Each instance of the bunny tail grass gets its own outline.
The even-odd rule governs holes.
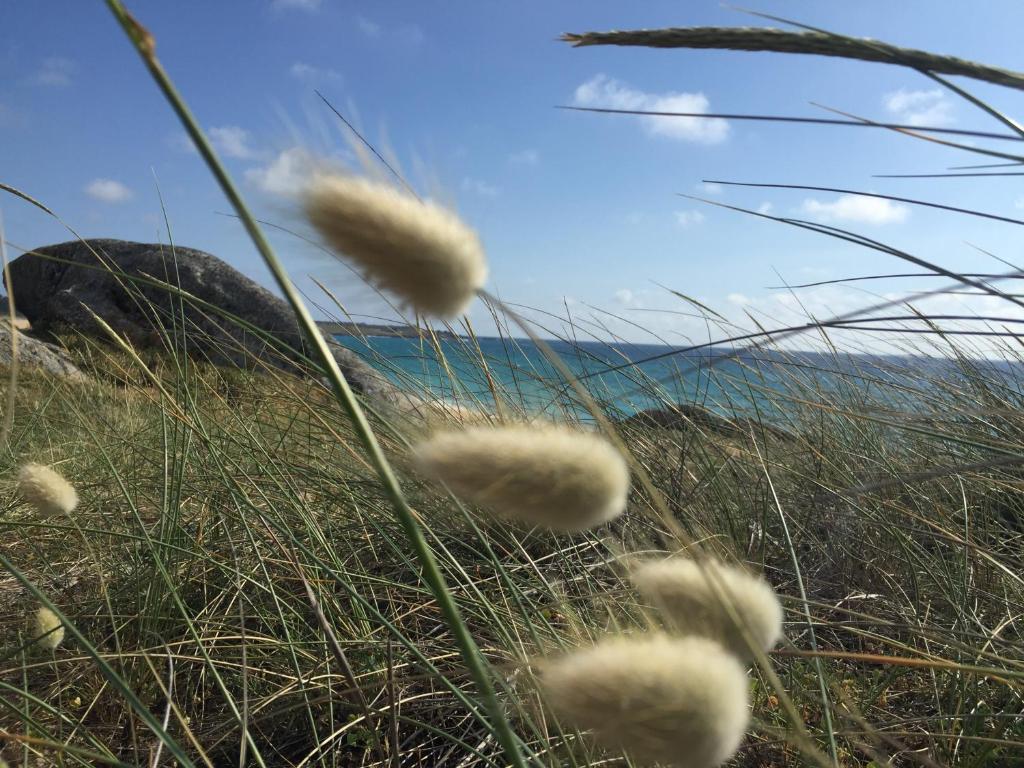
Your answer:
[[[56,614],[45,606],[39,608],[34,617],[34,633],[38,640],[39,645],[49,650],[55,650],[64,639],[65,631],[62,623]]]
[[[727,760],[739,747],[749,719],[748,680],[738,660],[712,641],[696,637],[676,639],[661,635],[614,639],[541,664],[541,684],[547,705],[565,724],[592,731],[595,741],[604,747],[625,751],[644,764],[659,763],[691,768],[711,768]]]
[[[741,569],[711,560],[700,563],[683,558],[643,561],[633,568],[629,577],[643,597],[661,611],[666,624],[671,629],[714,639],[743,661],[751,660],[751,650],[741,632],[732,620],[722,602],[723,598],[729,600],[756,644],[764,651],[770,650],[781,639],[783,613],[779,600],[771,586],[762,578],[752,575]],[[714,589],[713,580],[721,590]]]
[[[17,489],[19,494],[42,514],[49,516],[72,512],[78,504],[78,497],[74,488],[64,477],[48,466],[29,462],[20,468],[17,477]]]
[[[305,189],[304,208],[307,217],[331,249],[349,258],[363,269],[368,279],[399,297],[421,314],[452,318],[462,313],[487,279],[487,267],[482,247],[476,234],[453,213],[430,201],[422,201],[393,186],[361,177],[337,174],[314,175]]]
[[[441,432],[413,448],[413,465],[422,473],[443,483],[458,496],[504,517],[567,532],[588,529],[609,521],[624,512],[629,488],[629,473],[626,463],[616,449],[599,437],[565,427],[529,425],[517,425],[508,427],[471,427],[457,431]]]

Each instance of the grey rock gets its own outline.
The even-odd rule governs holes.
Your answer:
[[[7,291],[14,296],[16,308],[31,322],[34,334],[46,334],[68,329],[99,338],[108,338],[94,314],[140,349],[165,345],[169,338],[191,354],[219,365],[250,367],[262,363],[297,372],[304,370],[299,356],[306,353],[306,345],[289,304],[213,255],[190,248],[107,239],[95,239],[45,246],[21,255],[10,264],[11,283]],[[354,353],[340,345],[332,344],[333,355],[354,389],[366,394],[393,400],[395,387]],[[174,295],[160,286],[131,281],[139,276],[169,283],[282,342],[284,350],[276,349],[256,333],[211,311]]]
[[[38,368],[53,376],[73,380],[84,380],[85,376],[68,358],[63,350],[59,347],[29,336],[14,329],[17,340],[17,353],[20,366]],[[8,321],[0,321],[0,368],[9,369],[12,358],[12,330]]]
[[[9,300],[7,296],[2,296],[0,299],[0,322],[10,322],[9,305]],[[14,323],[16,329],[25,331],[30,330],[31,325],[27,319],[16,309]]]

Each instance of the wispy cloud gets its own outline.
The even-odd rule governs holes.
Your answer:
[[[362,34],[367,37],[373,39],[380,38],[382,31],[381,25],[363,16],[356,16],[356,23],[357,27]]]
[[[627,288],[618,289],[614,294],[615,298],[619,303],[628,305],[634,301],[634,294],[632,290]]]
[[[884,107],[897,121],[912,125],[944,126],[953,123],[953,105],[944,92],[938,89],[924,90],[909,90],[902,89],[886,94],[883,98]]]
[[[342,75],[334,69],[317,67],[305,62],[295,62],[290,66],[289,71],[290,75],[297,79],[307,81],[341,81]]]
[[[741,293],[731,293],[727,295],[726,300],[730,303],[737,306],[744,306],[751,303],[751,299],[747,296]]]
[[[534,149],[525,149],[511,154],[508,159],[510,164],[522,166],[537,166],[540,161],[540,154],[538,150]]]
[[[182,131],[166,136],[166,144],[172,149],[178,152],[189,154],[197,154],[197,149],[189,136]]]
[[[303,147],[293,147],[281,152],[266,164],[246,170],[244,175],[247,182],[267,194],[284,197],[294,197],[301,191],[313,168],[314,162],[313,157]]]
[[[119,203],[127,201],[133,197],[133,193],[127,186],[120,182],[115,180],[102,178],[98,178],[91,181],[85,188],[85,192],[91,197],[97,200],[108,203]]]
[[[387,38],[389,42],[408,48],[415,48],[421,45],[425,40],[425,35],[421,28],[414,24],[405,24],[394,27],[386,27],[364,16],[355,16],[355,23],[357,28],[364,37],[370,40],[379,40]]]
[[[217,151],[228,157],[239,159],[250,159],[256,156],[256,152],[250,145],[251,138],[249,132],[238,126],[228,125],[209,128],[208,133],[211,141]]]
[[[315,12],[319,10],[321,6],[321,0],[272,0],[271,3],[272,8],[281,10],[292,9],[296,9],[311,12]]]
[[[771,214],[774,208],[773,204],[769,201],[765,201],[758,206],[756,210],[758,213],[766,215]]]
[[[66,87],[72,84],[72,76],[76,68],[75,62],[61,57],[49,57],[44,59],[40,67],[30,79],[31,84],[48,87]]]
[[[832,201],[827,202],[814,199],[806,199],[801,206],[801,212],[821,222],[846,222],[879,225],[902,222],[907,218],[910,212],[908,207],[885,199],[853,195],[842,195]]]
[[[684,228],[687,228],[698,225],[705,221],[705,215],[698,210],[687,210],[675,211],[674,217],[678,225]]]
[[[496,197],[500,192],[499,188],[486,182],[469,177],[463,177],[461,184],[461,188],[465,191],[484,197]]]
[[[712,182],[703,182],[696,185],[697,191],[704,194],[717,196],[724,194],[724,187],[720,184]]]
[[[708,113],[710,104],[704,93],[667,92],[659,94],[643,92],[600,73],[575,89],[573,100],[574,105],[619,109],[672,112]],[[706,144],[716,144],[725,141],[731,129],[727,121],[717,118],[678,117],[670,116],[640,116],[639,120],[648,134],[684,141]]]

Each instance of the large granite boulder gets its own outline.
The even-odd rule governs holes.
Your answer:
[[[102,338],[107,336],[94,314],[138,347],[146,348],[164,344],[166,338],[175,338],[191,353],[217,364],[252,367],[259,362],[290,370],[300,370],[299,354],[305,349],[304,339],[287,303],[211,254],[189,248],[107,239],[95,239],[45,246],[26,253],[11,262],[9,292],[14,296],[16,307],[31,323],[35,335],[67,329]],[[387,380],[348,349],[332,343],[334,355],[353,388],[366,394],[393,399],[394,389]],[[130,281],[131,277],[147,277],[168,283],[282,341],[286,346],[285,352],[277,351],[255,333],[213,311],[181,299],[160,286]]]

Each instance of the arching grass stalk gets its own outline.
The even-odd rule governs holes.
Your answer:
[[[155,55],[155,40],[149,32],[130,15],[120,0],[106,0],[108,6],[133,44],[235,211],[303,328],[325,370],[336,399],[352,422],[423,570],[423,575],[459,647],[462,658],[472,676],[491,719],[491,726],[510,764],[516,768],[527,768],[521,749],[522,742],[512,729],[498,700],[487,663],[469,632],[435,558],[360,405],[299,294],[198,124]]]

